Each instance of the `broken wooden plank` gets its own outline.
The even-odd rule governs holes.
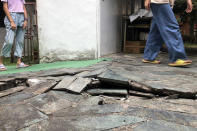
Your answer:
[[[78,77],[69,76],[65,76],[67,77],[63,77],[65,78],[57,85],[52,89],[67,89],[77,78]]]
[[[128,95],[128,93],[126,89],[89,89],[91,90],[87,90],[87,94],[88,93],[91,95],[117,95],[115,96],[119,95],[121,96],[124,95]]]
[[[21,86],[13,88],[0,92],[0,98],[3,97],[7,96],[20,91],[24,90],[26,87],[24,86]]]
[[[66,89],[76,93],[81,93],[87,86],[88,85],[91,83],[91,79],[87,78],[82,78],[80,77],[76,79],[71,85],[66,88]]]
[[[147,92],[151,93],[152,92],[151,88],[148,87],[144,85],[134,81],[129,81],[129,85],[131,86],[131,90],[133,87],[133,89],[137,89],[138,90]]]
[[[141,92],[130,90],[129,89],[129,94],[135,96],[143,97],[150,98],[154,98],[156,96],[154,94]]]

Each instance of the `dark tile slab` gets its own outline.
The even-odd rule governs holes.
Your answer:
[[[127,110],[127,115],[137,116],[140,117],[147,118],[151,120],[162,120],[175,123],[182,125],[185,125],[195,127],[197,128],[197,115],[191,114],[182,113],[169,111],[153,109],[146,108],[134,107],[129,107],[128,112]]]
[[[92,114],[104,114],[102,115],[106,114],[121,113],[125,111],[125,108],[119,104],[106,104],[102,105],[79,105],[76,107],[72,107],[64,109],[54,113],[53,116],[56,117],[73,116],[87,115]]]
[[[14,94],[13,94],[9,96],[4,97],[0,99],[0,107],[1,105],[14,104],[21,103],[22,101],[22,103],[26,100],[31,98],[36,95],[33,95],[35,94],[23,92],[19,92]]]
[[[17,87],[5,90],[6,91],[0,91],[0,98],[3,97],[10,95],[23,90],[27,87],[23,86],[20,86],[18,87]]]
[[[134,127],[134,131],[159,131],[157,130],[162,131],[196,131],[197,129],[197,128],[194,128],[186,126],[173,123],[165,122],[167,121],[161,121],[155,120],[153,121],[147,122],[135,128]]]
[[[46,114],[53,114],[51,113],[56,112],[62,109],[70,107],[72,104],[71,102],[65,99],[62,99],[55,96],[53,92],[50,92],[46,94],[39,95],[27,101],[27,103],[31,104],[32,106],[41,111],[45,113]]]
[[[83,96],[79,94],[76,94],[68,93],[64,91],[56,91],[52,90],[49,92],[52,92],[54,96],[58,98],[65,99],[71,102],[76,102],[76,103],[83,99]]]
[[[69,123],[72,123],[73,126],[77,128],[83,129],[96,130],[105,130],[114,128],[131,124],[134,124],[140,122],[145,121],[145,119],[137,117],[130,116],[118,115],[111,115],[97,116],[93,116],[87,115],[89,116],[84,116],[74,117],[69,120]]]
[[[34,108],[28,104],[17,104],[19,105],[11,106],[6,106],[0,107],[0,126],[0,130],[4,131],[5,130],[10,130],[8,131],[14,130],[12,131],[17,130],[26,127],[41,121],[45,119],[48,119],[48,117]]]

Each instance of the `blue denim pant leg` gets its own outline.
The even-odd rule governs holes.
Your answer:
[[[155,60],[159,53],[163,43],[164,43],[159,31],[156,23],[155,19],[153,18],[150,30],[146,44],[144,52],[144,56],[143,58],[147,60],[151,60],[151,61]]]
[[[11,27],[11,25],[7,17],[5,17],[4,24],[5,22],[6,30],[6,34],[4,43],[2,48],[1,53],[0,55],[6,57],[10,57],[10,53],[13,45],[15,36],[16,36],[16,46],[14,55],[18,57],[22,57],[23,48],[24,40],[25,31],[22,27],[24,22],[24,14],[20,13],[10,13],[17,27],[17,29],[16,30],[12,30]]]
[[[174,62],[178,59],[187,59],[187,58],[183,42],[178,23],[172,10],[169,4],[151,4],[151,11],[152,9],[154,19],[160,33],[160,34],[168,49],[169,56],[170,62]]]

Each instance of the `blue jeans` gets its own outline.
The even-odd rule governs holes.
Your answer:
[[[11,25],[7,17],[5,17],[4,22],[6,28],[6,32],[5,41],[2,48],[1,53],[0,55],[6,57],[10,57],[10,54],[14,41],[15,38],[16,44],[14,55],[20,58],[22,57],[24,41],[25,30],[21,27],[23,27],[24,19],[24,14],[22,13],[10,13],[11,16],[15,23],[17,27],[17,29],[16,30],[12,30],[11,27]]]
[[[178,59],[183,59],[183,60],[187,59],[187,58],[180,30],[178,23],[171,8],[169,4],[155,4],[151,3],[151,9],[153,13],[153,18],[151,27],[150,31],[146,45],[144,53],[144,59],[149,60],[155,60],[159,53],[163,43],[165,43],[168,49],[169,56],[170,62],[174,62]]]

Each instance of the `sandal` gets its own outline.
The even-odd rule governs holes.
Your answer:
[[[154,60],[152,61],[143,59],[142,62],[145,63],[158,64],[162,63],[160,62],[162,61]]]
[[[168,64],[169,66],[176,67],[181,67],[186,66],[191,64],[193,62],[190,60],[183,60],[179,59],[173,63]]]
[[[0,71],[6,71],[7,69],[2,63],[0,66]]]
[[[16,68],[25,68],[30,66],[28,65],[27,65],[22,62],[19,64],[18,63]]]

